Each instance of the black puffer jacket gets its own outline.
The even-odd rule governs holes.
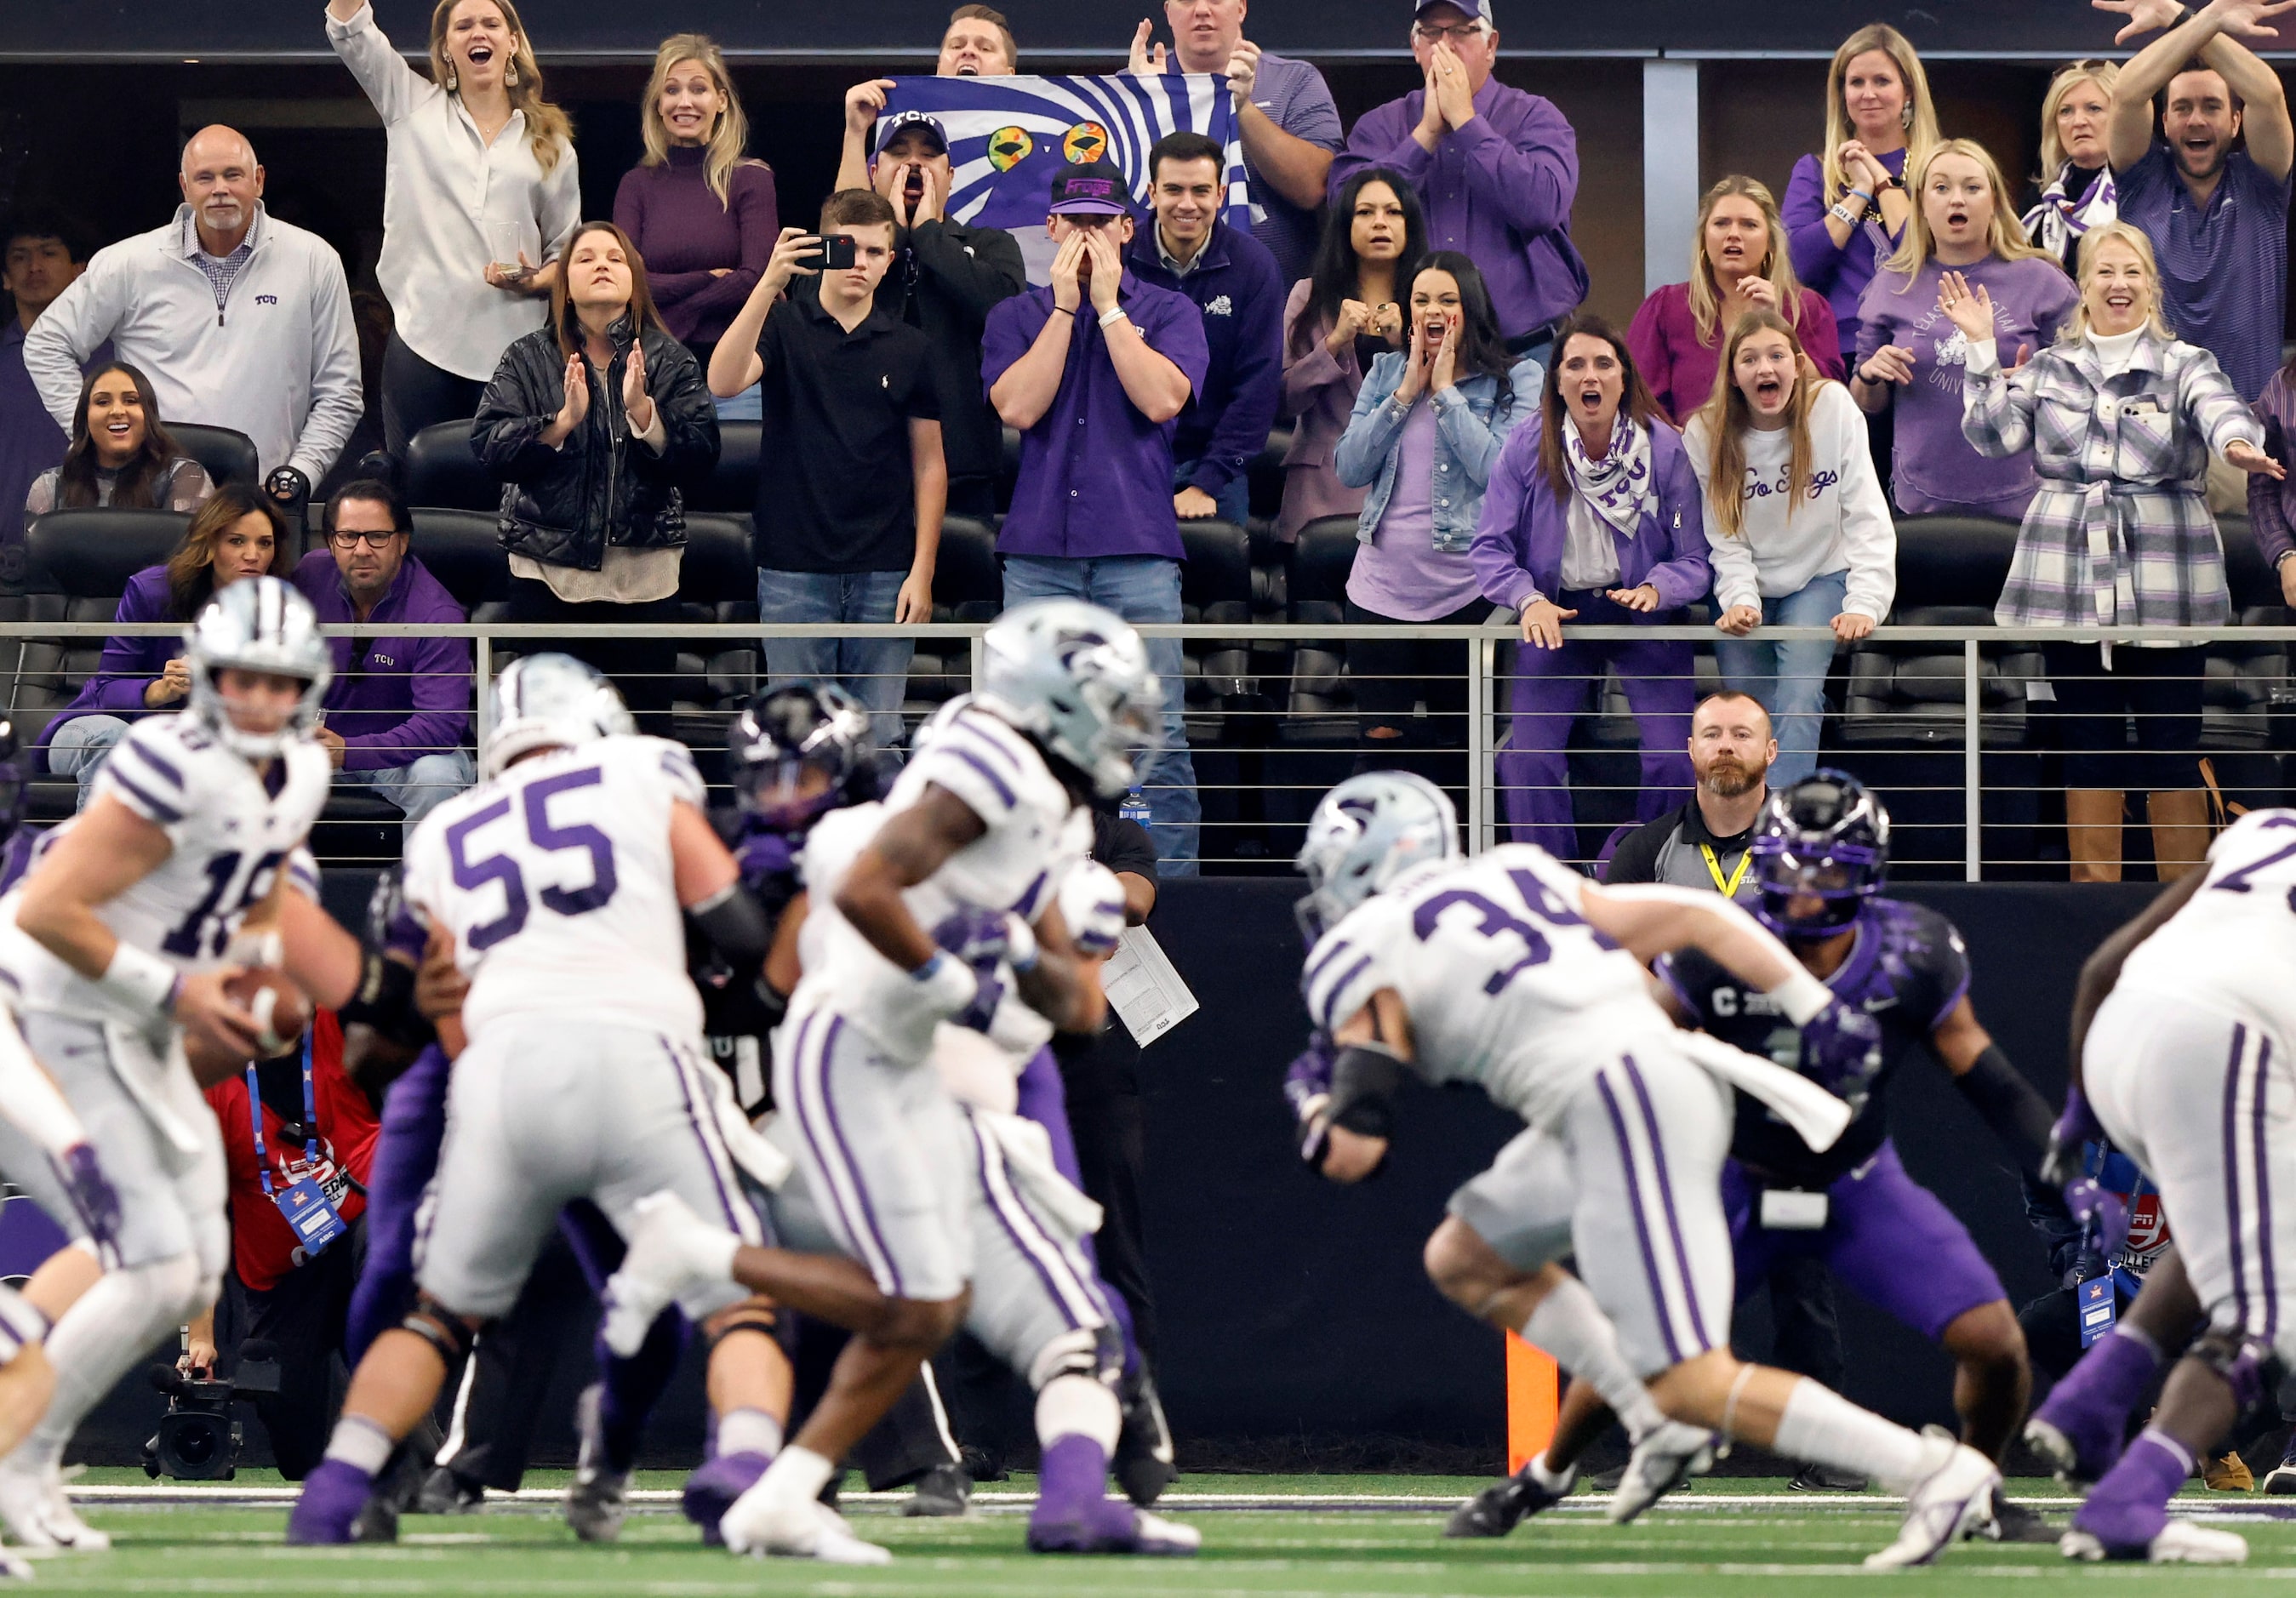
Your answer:
[[[563,406],[565,360],[549,328],[524,336],[507,348],[472,423],[473,452],[503,486],[499,527],[504,548],[540,562],[595,572],[608,547],[656,548],[682,545],[686,539],[680,483],[706,474],[714,465],[720,447],[716,409],[694,356],[666,333],[648,329],[642,336],[647,386],[667,435],[660,453],[631,439],[620,389],[632,334],[626,317],[609,329],[615,354],[604,373],[588,365],[590,401],[585,421],[555,449],[538,438]]]

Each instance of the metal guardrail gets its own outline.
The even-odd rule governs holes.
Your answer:
[[[1467,826],[1473,845],[1486,848],[1496,839],[1500,813],[1493,759],[1500,746],[1501,685],[1508,677],[1499,648],[1520,641],[1513,622],[1472,627],[1415,624],[1256,622],[1139,625],[1143,635],[1247,649],[1264,643],[1339,644],[1356,640],[1454,642],[1467,644],[1466,702]],[[2296,644],[2296,626],[2195,628],[1929,627],[1880,627],[1850,651],[1922,644],[1957,646],[1963,660],[1962,712],[1964,876],[1973,882],[1982,877],[1983,653],[2030,650],[2045,643],[2112,643],[2117,645]],[[767,637],[968,641],[977,672],[980,639],[989,623],[939,623],[914,625],[701,623],[670,625],[481,622],[455,624],[330,625],[322,630],[331,636],[454,637],[472,640],[475,676],[481,684],[492,677],[495,648],[529,639],[652,639],[696,643],[756,644]],[[47,641],[177,634],[182,627],[171,623],[0,621],[0,638]],[[1710,644],[1724,635],[1704,625],[1570,626],[1565,637],[1593,642],[1677,641]],[[1757,642],[1818,641],[1833,637],[1826,628],[1764,627],[1751,635]],[[474,695],[479,737],[486,736],[487,697]]]

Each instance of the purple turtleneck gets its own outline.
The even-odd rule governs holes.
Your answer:
[[[672,146],[663,166],[639,166],[624,174],[613,207],[614,220],[633,240],[644,263],[652,294],[671,334],[691,348],[715,346],[762,275],[777,238],[779,225],[774,177],[764,163],[745,160],[730,173],[729,204],[721,202],[705,180],[703,148]],[[710,275],[715,268],[728,268],[723,276]]]

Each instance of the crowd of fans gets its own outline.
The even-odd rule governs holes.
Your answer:
[[[1589,275],[1570,234],[1578,175],[1574,132],[1555,105],[1495,78],[1500,33],[1488,0],[1424,0],[1409,34],[1423,86],[1344,127],[1320,73],[1245,37],[1246,0],[1165,0],[1168,45],[1143,22],[1126,70],[1226,78],[1253,202],[1248,232],[1224,218],[1226,152],[1197,132],[1168,135],[1147,157],[1147,206],[1104,158],[1061,170],[1040,236],[954,218],[947,128],[923,111],[881,122],[890,79],[850,89],[837,185],[813,226],[785,225],[719,47],[693,33],[663,42],[641,109],[645,157],[619,181],[611,221],[579,217],[577,148],[511,0],[441,0],[417,71],[358,0],[328,0],[324,33],[385,124],[389,176],[378,277],[392,316],[379,381],[383,447],[331,496],[324,549],[295,565],[285,523],[338,468],[364,406],[344,266],[324,241],[266,212],[263,167],[241,132],[208,127],[184,146],[176,217],[92,254],[66,218],[27,210],[4,240],[13,317],[0,332],[0,548],[34,515],[101,505],[193,512],[182,549],[129,584],[121,619],[181,618],[214,585],[288,568],[332,619],[460,619],[414,553],[390,476],[425,426],[456,423],[499,483],[512,621],[664,621],[674,612],[685,529],[681,487],[717,458],[723,419],[762,423],[753,550],[767,624],[929,621],[944,516],[993,516],[1006,428],[1020,433],[1018,476],[997,537],[1005,599],[1075,594],[1144,623],[1180,620],[1184,521],[1246,520],[1247,465],[1288,422],[1278,541],[1330,516],[1356,519],[1349,620],[1421,624],[1519,616],[1511,731],[1497,769],[1514,833],[1577,856],[1565,749],[1606,668],[1620,679],[1643,737],[1641,816],[1665,815],[1692,791],[1693,645],[1586,639],[1587,623],[1671,624],[1706,606],[1723,678],[1772,717],[1784,782],[1814,766],[1832,655],[1890,614],[1898,515],[1981,514],[2022,524],[1998,620],[2025,626],[2217,624],[2230,613],[2215,513],[2241,507],[2296,604],[2296,512],[2283,479],[2296,380],[2280,370],[2295,137],[2280,79],[2243,41],[2269,37],[2270,0],[2096,0],[2146,44],[2127,63],[2073,62],[2049,86],[2030,206],[1983,145],[1943,128],[1918,54],[1889,26],[1860,29],[1833,59],[1821,146],[1797,162],[1781,203],[1751,176],[1724,176],[1702,201],[1686,280],[1650,294],[1623,333],[1583,311]],[[2046,651],[2067,748],[2074,875],[2116,876],[2124,793],[2146,791],[2164,874],[2199,857],[2201,651],[2065,645]],[[337,677],[340,766],[415,818],[467,777],[465,699],[425,684],[468,655],[400,639]],[[1366,765],[1426,763],[1464,709],[1463,647],[1398,640],[1348,649]],[[182,696],[170,643],[122,638],[44,741],[50,771],[86,781],[130,717]],[[897,742],[911,644],[873,637],[767,640],[768,676],[841,679]],[[1159,641],[1168,737],[1144,794],[1168,873],[1192,870],[1200,822],[1177,642]],[[668,640],[569,640],[619,681],[644,722],[668,730]],[[1014,73],[1020,47],[999,12],[964,4],[941,40],[940,76]],[[214,484],[169,427],[229,426],[253,440],[261,486]],[[1766,639],[1778,627],[1831,628],[1832,643]]]

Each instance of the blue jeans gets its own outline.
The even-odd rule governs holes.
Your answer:
[[[1180,571],[1177,561],[1152,556],[1074,558],[1011,556],[1004,563],[1004,597],[1008,607],[1033,598],[1062,597],[1087,601],[1136,623],[1177,623],[1182,619]],[[1182,644],[1177,638],[1144,639],[1149,663],[1159,677],[1165,695],[1164,741],[1141,775],[1163,876],[1197,875],[1201,808],[1184,720],[1185,681]]]
[[[732,397],[712,397],[719,421],[742,420],[762,420],[761,386],[756,383]]]
[[[120,717],[100,713],[78,716],[58,726],[51,736],[47,755],[49,771],[57,775],[76,777],[79,787],[76,810],[85,808],[92,795],[95,778],[115,744],[130,731],[130,723]]]
[[[1249,483],[1247,476],[1239,476],[1230,480],[1215,497],[1218,517],[1242,529],[1247,525],[1249,514]],[[1189,486],[1201,462],[1191,461],[1176,465],[1174,483],[1175,494]]]
[[[1744,639],[1719,637],[1713,647],[1725,684],[1758,699],[1770,716],[1780,751],[1766,779],[1774,792],[1811,774],[1816,770],[1825,679],[1835,649],[1835,641],[1773,642],[1761,640],[1759,632]],[[1847,570],[1820,575],[1794,594],[1760,601],[1764,626],[1828,627],[1844,605]]]
[[[901,713],[914,643],[906,639],[812,637],[765,639],[764,649],[769,690],[801,681],[837,681],[871,712],[873,736],[881,750],[897,746],[903,732]],[[813,573],[760,570],[757,596],[761,624],[831,623],[892,623],[905,572]]]
[[[457,750],[424,752],[406,765],[354,771],[338,770],[336,782],[371,790],[403,813],[403,838],[411,840],[418,823],[440,803],[472,786],[476,779],[475,765],[468,750]]]

